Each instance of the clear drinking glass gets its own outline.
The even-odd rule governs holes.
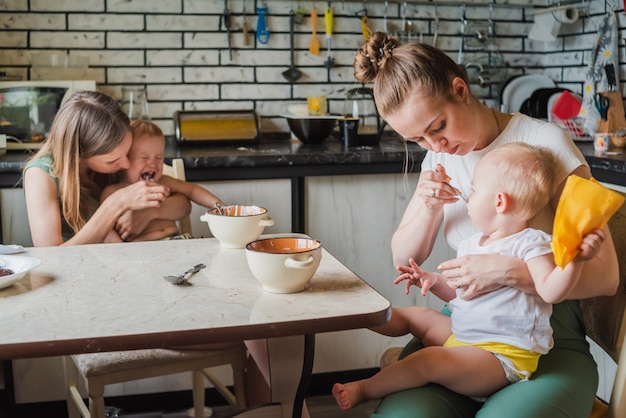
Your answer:
[[[134,86],[130,87],[122,87],[122,109],[128,116],[131,120],[136,119],[149,120],[150,118],[148,108],[147,92],[144,86]]]

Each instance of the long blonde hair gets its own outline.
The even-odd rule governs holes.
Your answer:
[[[97,202],[102,188],[112,181],[112,176],[88,170],[87,179],[80,176],[81,160],[91,157],[110,153],[123,141],[130,129],[129,120],[114,99],[102,93],[89,91],[75,93],[61,106],[52,123],[48,137],[39,151],[32,157],[33,159],[49,156],[53,159],[50,174],[58,180],[58,193],[63,219],[75,233],[81,229],[95,209],[93,202]]]
[[[357,81],[365,83],[374,81],[373,89],[376,105],[379,112],[383,117],[395,111],[406,101],[408,95],[420,87],[422,95],[431,97],[441,95],[452,97],[452,81],[455,77],[459,77],[465,81],[469,89],[470,84],[466,72],[441,50],[426,44],[416,42],[400,45],[397,39],[389,36],[382,32],[375,32],[363,46],[356,52],[354,64],[354,75]]]

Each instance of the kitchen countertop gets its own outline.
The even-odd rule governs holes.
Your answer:
[[[403,173],[404,163],[408,150],[410,170],[418,171],[426,151],[412,143],[405,144],[399,137],[387,138],[374,145],[356,147],[345,149],[338,139],[331,137],[318,145],[304,144],[295,139],[269,140],[253,145],[178,144],[174,139],[168,137],[166,143],[165,159],[167,163],[174,158],[183,158],[188,181],[199,181],[274,178],[289,178],[319,175],[392,173]],[[29,157],[30,151],[11,151],[0,157],[0,187],[13,187],[20,181],[21,165]]]
[[[267,140],[255,145],[230,145],[178,144],[170,137],[167,141],[165,159],[183,158],[185,166],[187,179],[191,181],[204,181],[234,179],[289,178],[322,175],[353,174],[403,173],[408,150],[409,171],[418,171],[426,151],[412,143],[405,143],[397,137],[384,138],[379,144],[345,149],[338,139],[331,137],[319,145],[306,145],[297,140]],[[581,142],[577,144],[591,167],[594,177],[603,182],[626,186],[626,149],[614,149],[615,154],[601,154],[594,151],[592,142]],[[11,151],[0,157],[0,187],[13,187],[18,184],[21,174],[21,165],[29,156],[29,151]]]

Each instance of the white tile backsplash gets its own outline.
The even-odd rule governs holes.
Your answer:
[[[399,31],[405,22],[411,22],[412,38],[432,44],[434,32],[438,27],[437,46],[457,60],[460,42],[462,9],[458,4],[408,4],[404,12],[403,2],[374,2],[344,1],[331,3],[334,15],[331,56],[336,66],[329,70],[325,66],[328,55],[324,21],[326,2],[262,0],[229,0],[226,4],[231,13],[231,34],[232,60],[228,51],[228,36],[220,21],[226,5],[223,1],[191,0],[66,0],[62,2],[39,0],[0,0],[0,71],[27,79],[31,76],[30,54],[40,52],[64,52],[88,57],[90,61],[89,77],[97,81],[99,89],[121,98],[121,86],[125,84],[142,84],[147,86],[151,117],[169,134],[173,133],[172,109],[253,108],[265,119],[263,127],[282,129],[284,123],[278,118],[284,111],[284,102],[303,102],[308,94],[325,94],[329,99],[329,111],[340,112],[346,89],[356,85],[353,75],[354,54],[363,41],[360,16],[366,12],[371,30]],[[508,76],[537,72],[545,73],[559,85],[580,92],[599,23],[606,9],[605,1],[595,0],[589,2],[589,12],[572,25],[563,25],[558,42],[547,44],[531,41],[526,37],[533,23],[533,7],[528,0],[514,0],[490,9],[486,1],[466,1],[465,15],[469,23],[480,24],[492,19],[495,30],[493,49],[500,51],[504,60],[502,73]],[[304,74],[295,84],[289,84],[281,74],[290,67],[289,11],[299,6],[308,11],[301,24],[295,24],[295,66]],[[267,4],[266,24],[270,32],[269,42],[263,45],[254,37],[258,21],[257,8]],[[314,5],[318,13],[317,38],[320,44],[320,53],[314,56],[308,51],[312,35],[309,14]],[[473,91],[490,103],[497,103],[500,85],[484,88],[474,86]],[[244,46],[242,30],[245,3],[250,45]],[[626,28],[626,17],[618,13],[619,27]],[[625,61],[624,52],[620,46],[620,57]],[[466,48],[464,57],[473,56]]]

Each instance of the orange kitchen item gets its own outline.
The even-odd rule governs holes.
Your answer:
[[[364,40],[366,41],[370,38],[371,34],[371,30],[368,25],[368,19],[367,15],[363,15],[361,18],[361,29]]]
[[[175,136],[178,143],[184,143],[196,142],[221,144],[228,143],[245,143],[250,144],[258,142],[260,138],[258,118],[255,111],[251,110],[219,110],[215,111],[178,111],[174,113]]]
[[[579,252],[578,248],[584,236],[596,228],[604,228],[611,217],[624,203],[625,198],[622,194],[604,187],[594,179],[587,180],[575,175],[569,175],[559,201],[554,219],[552,248],[556,265],[563,269]]]
[[[315,55],[319,54],[320,45],[316,35],[317,23],[317,12],[315,8],[313,8],[311,12],[312,39],[310,43],[309,50],[311,54]]]

